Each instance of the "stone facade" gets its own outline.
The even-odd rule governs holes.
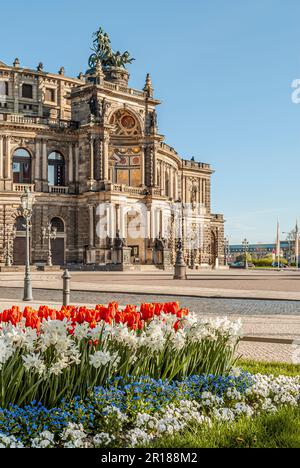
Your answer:
[[[176,237],[172,216],[166,217],[159,210],[160,205],[173,205],[178,199],[191,205],[190,219],[191,233],[201,229],[202,244],[195,249],[185,248],[185,256],[190,268],[220,266],[224,265],[224,221],[222,215],[211,214],[210,200],[212,168],[207,164],[184,160],[173,148],[166,144],[158,130],[156,109],[160,102],[155,99],[149,74],[142,92],[128,87],[129,73],[123,68],[103,69],[99,66],[76,79],[66,77],[63,67],[58,74],[45,73],[41,63],[36,70],[24,69],[16,58],[13,67],[0,63],[0,264],[5,264],[7,234],[17,225],[14,243],[14,264],[22,264],[25,244],[19,199],[26,189],[35,193],[31,240],[31,260],[33,264],[44,264],[47,259],[47,247],[42,240],[41,231],[51,220],[57,228],[57,239],[52,241],[54,263],[60,264],[88,264],[102,268],[112,268],[117,257],[115,243],[119,235],[124,241],[126,262],[134,264],[164,266],[164,256],[174,263],[176,255]],[[147,226],[144,237],[132,239],[128,233],[128,223],[134,220],[135,206],[138,202],[146,208]],[[107,237],[99,236],[98,229],[101,218],[98,206],[107,203]],[[160,255],[156,239],[164,237],[167,223],[171,231],[164,245],[165,255]],[[191,236],[184,226],[185,237]]]

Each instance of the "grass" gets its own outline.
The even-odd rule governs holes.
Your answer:
[[[273,415],[263,415],[250,419],[245,418],[233,423],[216,423],[210,428],[199,426],[195,426],[179,435],[164,437],[151,444],[150,448],[243,448],[300,448],[300,408],[285,408]],[[253,374],[271,374],[275,376],[283,375],[288,376],[298,376],[300,373],[300,366],[281,363],[276,363],[260,362],[245,360],[241,360],[237,362],[237,366]]]
[[[288,376],[294,377],[300,375],[300,365],[296,365],[290,364],[279,363],[259,362],[247,360],[241,360],[237,362],[236,367],[239,367],[253,374],[271,374],[275,376],[283,375]]]
[[[287,408],[280,410],[276,415],[262,415],[253,419],[243,419],[231,424],[221,423],[216,423],[210,428],[200,426],[196,426],[179,435],[161,438],[149,446],[152,448],[237,448],[300,448],[300,409]]]

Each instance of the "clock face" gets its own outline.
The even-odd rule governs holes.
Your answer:
[[[125,115],[121,120],[121,124],[124,128],[129,129],[129,130],[134,128],[136,124],[135,119],[132,117],[128,115]]]

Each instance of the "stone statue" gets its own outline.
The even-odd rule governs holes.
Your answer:
[[[150,117],[151,127],[151,131],[155,133],[157,131],[158,127],[158,125],[157,112],[154,110]]]
[[[197,201],[197,191],[198,191],[196,186],[195,185],[192,187],[191,194],[191,202],[193,209],[196,207]]]
[[[110,104],[107,102],[106,98],[103,98],[101,107],[102,113],[102,115],[101,115],[103,122],[109,109],[110,108]]]
[[[97,96],[92,96],[89,102],[90,111],[91,115],[97,118],[100,116],[99,109],[98,101],[96,97]]]
[[[154,243],[155,250],[163,250],[167,247],[167,243],[166,239],[165,239],[160,236],[155,239],[155,245]]]
[[[119,249],[120,249],[124,247],[126,247],[126,243],[125,242],[120,236],[120,232],[119,230],[116,234],[116,237],[114,243],[114,248]]]
[[[89,59],[89,64],[90,68],[94,69],[99,62],[102,64],[103,68],[110,68],[114,67],[121,68],[126,68],[126,64],[131,64],[135,59],[131,58],[129,52],[125,51],[122,55],[120,51],[113,52],[110,39],[107,33],[104,33],[103,29],[99,27],[99,30],[94,34],[95,40],[94,38],[92,50],[93,52]]]

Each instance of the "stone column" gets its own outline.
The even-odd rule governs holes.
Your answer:
[[[103,140],[103,149],[102,154],[103,160],[102,164],[103,170],[103,178],[104,180],[108,180],[109,168],[109,143],[110,137],[108,132],[105,132]]]
[[[48,182],[48,176],[47,171],[48,167],[47,148],[47,141],[45,140],[43,140],[42,147],[42,178],[44,182]]]
[[[174,193],[174,170],[172,167],[170,170],[170,197],[174,199],[175,198]]]
[[[202,203],[204,207],[206,207],[205,200],[205,194],[206,190],[205,183],[205,179],[202,179]]]
[[[151,218],[151,238],[152,242],[154,240],[156,236],[155,235],[155,210],[152,205],[150,214]]]
[[[145,153],[144,151],[141,157],[141,183],[143,186],[146,185],[145,176]]]
[[[73,162],[73,146],[71,142],[69,145],[69,183],[73,183],[73,174],[74,172],[73,167],[74,169]]]
[[[174,178],[175,178],[174,183],[174,198],[176,202],[179,198],[178,187],[178,173],[175,169]]]
[[[0,135],[0,179],[3,179],[3,136]]]
[[[8,137],[6,137],[6,177],[9,181],[11,179],[12,175],[12,166],[11,153],[11,149],[10,138]]]
[[[95,238],[95,220],[94,209],[93,205],[88,205],[89,211],[89,247],[86,253],[86,263],[89,265],[94,264],[96,263],[96,259]]]
[[[157,157],[155,153],[153,157],[154,159],[154,168],[153,179],[153,183],[154,187],[157,187]]]
[[[48,141],[44,140],[42,142],[42,191],[48,191],[48,161],[47,146],[47,142]]]
[[[127,213],[124,204],[122,204],[120,208],[120,225],[119,223],[120,236],[122,239],[126,238],[126,221]]]
[[[165,164],[162,164],[161,167],[161,185],[163,192],[164,196],[165,194],[165,188],[166,190],[165,183]]]
[[[80,146],[76,145],[75,150],[75,181],[78,182],[79,180],[79,147]]]
[[[89,248],[92,249],[94,248],[95,244],[94,224],[94,209],[93,205],[89,205]]]
[[[121,219],[120,209],[120,205],[116,204],[115,207],[115,216],[116,232],[120,231]]]
[[[14,73],[13,78],[13,89],[14,107],[14,113],[17,114],[19,113],[19,101],[20,89],[19,85],[20,85],[19,81],[19,77],[18,73]]]
[[[94,181],[94,139],[95,138],[91,137],[90,142],[90,177],[90,181]]]
[[[41,176],[40,169],[41,151],[40,153],[41,142],[37,139],[36,138],[35,145],[35,183],[39,181],[40,181]]]
[[[43,81],[41,77],[39,77],[38,80],[37,99],[38,97],[38,113],[39,117],[43,117]]]

